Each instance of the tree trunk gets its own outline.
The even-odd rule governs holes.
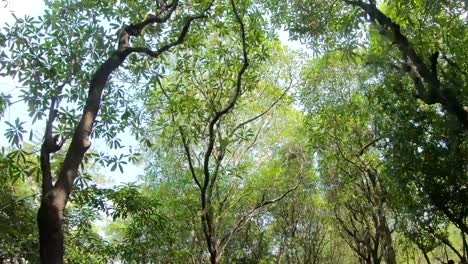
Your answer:
[[[463,246],[462,249],[463,247],[463,255],[465,263],[463,264],[468,263],[468,255],[467,257],[468,250],[468,246],[465,234],[462,230],[461,233],[461,234]]]
[[[380,224],[382,229],[383,243],[382,247],[383,247],[385,262],[388,264],[396,264],[396,258],[395,251],[393,246],[393,242],[390,230],[387,223],[386,217],[384,213],[383,208],[381,208],[379,211]],[[383,207],[383,203],[381,200],[378,204],[382,207]]]
[[[58,206],[54,206],[51,199],[43,199],[39,209],[37,218],[39,230],[40,246],[40,258],[42,263],[48,263],[61,264],[63,263],[64,247],[63,218],[63,211]]]
[[[427,263],[427,264],[431,264],[430,260],[427,254],[428,253],[424,251],[423,254],[425,259]]]
[[[64,246],[63,221],[63,213],[73,186],[73,183],[78,174],[78,169],[90,144],[89,138],[99,109],[103,90],[111,73],[121,65],[130,53],[127,49],[121,51],[117,51],[106,61],[98,68],[91,81],[87,99],[80,122],[75,131],[57,180],[53,187],[51,186],[43,185],[41,205],[38,212],[38,222],[41,262],[49,264],[59,264],[63,263]],[[43,181],[48,181],[47,177],[51,177],[50,167],[48,171],[42,171],[44,177]],[[50,158],[46,157],[47,160],[41,158],[41,163],[48,163]]]
[[[210,263],[213,264],[217,264],[221,263],[217,245],[215,242],[213,245],[212,243],[212,248],[210,250]]]
[[[107,83],[110,76],[126,59],[132,53],[142,53],[154,58],[183,42],[193,21],[205,17],[205,13],[210,9],[212,3],[198,15],[190,16],[185,23],[177,39],[161,47],[155,51],[144,48],[133,48],[129,46],[130,37],[137,37],[147,25],[158,23],[164,23],[171,17],[178,5],[178,0],[174,0],[170,4],[162,3],[160,16],[149,16],[140,23],[124,26],[120,31],[118,47],[105,62],[100,65],[92,77],[89,86],[88,95],[80,121],[74,132],[73,137],[54,186],[52,186],[50,166],[43,166],[50,162],[49,154],[57,149],[44,148],[41,157],[41,165],[43,176],[43,186],[41,203],[37,217],[38,222],[41,264],[62,264],[64,253],[64,234],[63,229],[64,211],[75,180],[78,175],[78,170],[86,152],[91,144],[89,139],[100,107],[103,90]],[[50,139],[53,118],[49,118],[48,129],[45,139]],[[44,142],[44,147],[51,142]],[[54,103],[50,103],[53,111]]]

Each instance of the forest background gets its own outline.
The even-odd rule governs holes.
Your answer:
[[[401,0],[376,2],[372,0],[305,1],[249,0],[126,1],[60,0],[47,2],[36,16],[15,15],[0,31],[2,90],[0,94],[0,110],[4,137],[0,158],[0,263],[251,263],[467,263],[468,204],[467,141],[468,122],[467,93],[467,1]],[[278,31],[305,48],[299,49],[279,38]],[[1,1],[7,10],[18,3]]]

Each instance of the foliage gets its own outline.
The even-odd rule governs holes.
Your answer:
[[[30,261],[38,261],[39,258],[38,253],[35,249],[38,245],[37,238],[37,228],[35,222],[35,211],[36,203],[34,190],[31,190],[25,183],[20,180],[14,184],[8,185],[3,185],[0,189],[0,232],[2,235],[0,239],[0,259],[12,258],[24,258]]]
[[[33,263],[39,262],[36,211],[58,192],[47,187],[59,179],[69,179],[68,163],[77,163],[66,196],[63,223],[66,263],[359,263],[409,263],[425,257],[427,263],[455,260],[465,264],[468,253],[467,235],[468,159],[467,62],[466,5],[461,1],[288,0],[170,1],[61,0],[47,2],[43,16],[19,18],[0,30],[0,75],[20,83],[19,96],[0,92],[0,119],[12,104],[24,106],[29,116],[4,120],[5,145],[0,152],[0,263],[23,258]],[[145,167],[139,182],[114,185],[97,180],[118,174],[133,174],[133,166]],[[95,114],[85,131],[95,148],[88,152],[87,136],[65,142],[75,136],[83,112]],[[292,51],[277,39],[278,29],[307,45],[307,52]],[[94,97],[96,83],[102,84],[103,96]],[[80,157],[67,162],[80,143]],[[110,66],[103,82],[97,78]],[[121,41],[127,32],[127,44]]]

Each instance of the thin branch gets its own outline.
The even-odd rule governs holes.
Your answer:
[[[221,248],[227,245],[233,235],[241,229],[243,228],[243,227],[252,216],[256,214],[259,210],[269,205],[276,203],[284,198],[290,193],[296,190],[300,184],[300,182],[299,181],[296,185],[289,189],[281,195],[280,196],[270,200],[262,201],[259,203],[253,208],[243,215],[237,222],[233,229],[221,239],[220,246]]]
[[[363,168],[353,161],[346,157],[340,146],[340,145],[337,141],[335,144],[338,150],[338,151],[343,159],[347,162],[353,165],[361,171],[365,173],[365,170]]]
[[[210,182],[208,186],[208,193],[207,200],[209,201],[213,200],[212,199],[213,188],[215,184],[219,173],[219,169],[221,165],[221,163],[225,155],[225,147],[221,147],[224,148],[220,150],[220,154],[218,156],[213,174],[211,178],[210,177]]]
[[[462,254],[454,247],[448,238],[440,234],[435,231],[434,230],[433,234],[435,238],[436,238],[451,249],[459,258],[462,262],[464,259],[464,258]]]
[[[204,183],[202,190],[202,196],[205,196],[206,190],[208,186],[210,178],[209,165],[209,161],[214,147],[215,139],[214,128],[218,123],[222,116],[226,114],[233,108],[237,101],[239,97],[241,91],[242,83],[242,77],[247,68],[249,64],[248,62],[247,49],[245,29],[244,24],[238,13],[233,0],[231,0],[231,4],[237,20],[241,28],[242,49],[243,57],[243,64],[237,75],[236,87],[234,95],[231,99],[227,106],[220,111],[215,113],[215,115],[211,121],[209,125],[209,141],[207,149],[204,157],[204,161],[203,165],[205,178]],[[206,200],[201,202],[206,203]],[[202,199],[205,200],[205,198]]]
[[[201,185],[196,175],[193,164],[190,147],[188,143],[184,132],[182,126],[181,126],[175,121],[173,103],[170,97],[163,87],[161,82],[158,77],[157,81],[160,88],[170,105],[171,117],[173,123],[177,126],[182,139],[183,144],[186,156],[188,160],[190,172],[191,172],[192,177],[199,188],[201,189]]]
[[[11,106],[15,104],[26,100],[26,98],[22,98],[15,101],[11,102],[8,103],[8,106]]]
[[[157,58],[158,57],[164,52],[178,45],[182,44],[190,28],[191,24],[193,21],[198,19],[205,18],[206,16],[203,12],[202,14],[195,16],[189,17],[186,22],[178,38],[174,41],[170,43],[163,46],[157,50],[155,51],[145,47],[128,47],[127,50],[132,53],[143,53],[153,58]]]
[[[289,85],[287,89],[282,93],[280,97],[275,100],[266,110],[256,116],[249,119],[241,123],[235,127],[233,131],[235,131],[240,128],[244,126],[249,123],[254,121],[268,113],[278,102],[282,100],[282,99],[286,94],[292,86],[293,85]]]
[[[264,119],[260,125],[257,131],[256,131],[254,139],[242,150],[240,149],[244,146],[242,144],[238,144],[236,148],[232,153],[232,154],[227,161],[226,164],[230,164],[234,159],[238,160],[242,160],[242,159],[252,147],[256,144],[261,132],[263,128],[268,126],[268,124],[265,119]]]
[[[357,156],[362,156],[365,150],[373,145],[377,142],[382,139],[382,137],[378,137],[372,140],[362,147],[360,151],[358,152]]]
[[[230,181],[232,182],[230,183],[227,191],[225,196],[224,197],[219,203],[219,210],[218,210],[220,214],[222,214],[224,205],[227,203],[229,197],[230,197],[232,190],[233,192],[234,186],[234,181]]]
[[[253,147],[257,142],[259,136],[263,128],[268,126],[269,125],[269,121],[266,125],[265,123],[268,121],[264,121],[260,126],[257,131],[253,140],[251,143],[252,144],[249,144],[245,150],[244,149],[243,155]]]
[[[178,5],[178,0],[174,0],[171,4],[163,7],[162,8],[160,13],[162,13],[167,10],[168,10],[165,16],[161,17],[158,15],[154,15],[152,14],[148,15],[146,19],[139,23],[128,25],[123,26],[120,32],[119,36],[118,51],[124,51],[130,48],[130,37],[135,37],[139,36],[145,27],[151,24],[159,23],[163,23],[167,21],[171,17]]]
[[[66,81],[65,81],[56,88],[55,94],[53,94],[50,102],[48,119],[46,125],[43,142],[41,146],[40,153],[40,164],[42,177],[41,182],[41,190],[43,196],[53,188],[53,180],[50,161],[50,154],[54,153],[60,150],[65,142],[66,138],[59,141],[59,135],[53,136],[53,124],[57,116],[57,110],[59,106],[59,97],[64,87],[71,82],[72,74],[70,74]]]
[[[453,61],[444,54],[442,57],[446,62],[447,60],[448,65],[452,66],[453,67],[458,70],[461,74],[466,75],[468,75],[468,73],[462,69],[461,68],[455,61]]]
[[[33,197],[37,196],[40,193],[34,193],[36,194],[29,195],[27,196],[14,201],[11,203],[7,204],[1,208],[0,207],[0,212],[6,209],[11,206],[12,206],[20,202]]]

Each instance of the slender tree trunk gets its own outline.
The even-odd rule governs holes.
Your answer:
[[[464,263],[462,264],[464,264],[468,263],[468,255],[467,257],[468,250],[468,246],[465,233],[462,231],[461,230],[461,234],[463,245],[463,251]]]
[[[423,254],[425,259],[427,263],[427,264],[431,264],[430,260],[428,256],[427,252],[423,251]]]
[[[384,253],[385,262],[388,264],[396,264],[396,256],[395,251],[393,246],[393,242],[390,230],[387,223],[386,217],[384,213],[383,208],[381,208],[379,211],[380,224],[382,229],[383,242],[382,246]],[[383,205],[381,201],[379,202],[380,206],[383,207]]]
[[[213,242],[212,247],[210,250],[210,263],[212,264],[216,264],[221,263],[220,258],[219,252],[218,251],[218,247],[216,243],[214,243]]]

